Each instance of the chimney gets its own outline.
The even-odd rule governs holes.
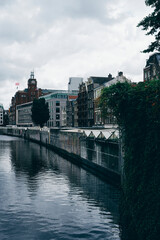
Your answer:
[[[109,74],[108,76],[108,80],[112,80],[112,74]]]
[[[123,72],[118,72],[118,76],[123,76]]]

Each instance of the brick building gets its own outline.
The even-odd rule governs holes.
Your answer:
[[[67,126],[70,127],[74,127],[74,122],[75,124],[74,120],[74,116],[75,118],[74,113],[74,105],[75,107],[74,103],[76,100],[78,96],[79,95],[68,95],[66,105],[66,110],[67,122]]]
[[[78,97],[73,103],[74,113],[74,127],[78,127],[78,103],[77,99],[78,101]]]
[[[24,89],[25,90],[20,90],[15,93],[14,97],[12,97],[11,102],[10,108],[9,111],[9,124],[11,125],[15,125],[16,123],[16,108],[17,106],[25,103],[32,102],[34,99],[52,92],[52,90],[43,89],[39,88],[37,88],[37,81],[34,76],[34,72],[31,72],[30,78],[28,80],[28,88]]]
[[[87,102],[88,96],[87,87],[86,83],[82,82],[83,83],[79,85],[79,91],[77,100],[78,118],[78,126],[81,127],[87,127],[88,125],[88,115],[87,110],[88,112]]]
[[[95,106],[93,105],[95,105],[94,98],[94,89],[103,84],[108,82],[112,80],[113,78],[111,74],[109,74],[108,77],[92,77],[88,78],[87,84],[88,94],[88,104],[87,102],[88,106],[88,126],[91,127],[94,125],[95,125],[95,121],[94,110]]]

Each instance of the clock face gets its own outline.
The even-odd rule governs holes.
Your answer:
[[[33,80],[30,82],[33,84],[35,84],[35,81]]]

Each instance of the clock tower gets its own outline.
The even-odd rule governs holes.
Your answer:
[[[28,102],[33,101],[36,96],[37,86],[37,81],[34,77],[34,72],[31,72],[30,77],[28,80]]]

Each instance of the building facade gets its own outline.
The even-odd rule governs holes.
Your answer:
[[[95,125],[95,120],[94,111],[95,107],[94,94],[94,89],[102,85],[103,84],[108,82],[112,80],[113,78],[111,74],[109,74],[108,77],[92,77],[88,78],[87,84],[88,96],[87,105],[88,103],[88,126],[91,127],[94,125]]]
[[[104,125],[104,121],[102,117],[101,110],[99,106],[99,104],[101,93],[103,89],[106,86],[103,84],[99,86],[94,89],[94,119],[95,123],[93,123],[97,126],[99,126]]]
[[[28,80],[28,88],[24,89],[25,90],[20,90],[15,93],[14,97],[12,97],[11,102],[11,104],[9,110],[9,124],[11,125],[15,125],[17,120],[16,117],[16,107],[19,105],[25,104],[26,103],[31,102],[36,98],[37,100],[40,96],[44,96],[53,92],[56,90],[46,89],[37,88],[37,81],[34,76],[34,74],[32,71],[30,77]]]
[[[79,85],[79,91],[77,100],[78,118],[78,126],[81,127],[87,127],[88,125],[88,105],[87,107],[88,99],[88,94],[87,87],[86,83],[82,82],[83,83]]]
[[[65,106],[62,110],[62,127],[66,127],[67,125],[67,119],[66,108]]]
[[[4,110],[3,115],[3,124],[4,126],[9,125],[9,111],[8,110]]]
[[[144,75],[143,80],[145,81],[149,81],[153,79],[160,78],[160,53],[156,53],[152,54],[146,62],[146,65],[143,71]]]
[[[16,92],[14,97],[12,97],[11,102],[10,108],[9,111],[9,124],[11,125],[15,125],[17,120],[16,117],[16,107],[19,105],[30,102],[42,95],[42,90],[37,88],[37,81],[34,77],[34,73],[32,71],[30,77],[28,80],[28,88],[24,89],[25,90],[20,90]]]
[[[77,99],[78,101],[78,97],[73,103],[74,113],[74,127],[78,127],[78,103]]]
[[[117,122],[115,117],[110,109],[106,110],[108,111],[107,117],[104,118],[102,115],[101,110],[99,106],[99,102],[102,90],[106,87],[110,87],[110,86],[119,82],[132,82],[126,78],[123,74],[123,72],[119,72],[117,76],[109,81],[108,81],[103,84],[99,86],[94,89],[94,112],[95,120],[94,124],[97,126],[101,126],[107,124],[116,124]]]
[[[66,90],[59,90],[56,92],[42,97],[46,100],[46,101],[48,104],[50,114],[50,118],[47,123],[47,126],[50,127],[61,127],[66,125],[66,119],[65,121],[66,115],[66,104],[68,95],[72,94]],[[73,95],[75,94],[73,93],[72,93]],[[77,90],[76,93],[77,95]]]
[[[76,100],[78,96],[79,95],[68,95],[66,105],[66,110],[67,122],[67,126],[70,127],[74,127],[74,103]]]
[[[44,98],[45,100],[48,104],[50,116],[49,120],[47,122],[47,127],[62,127],[67,125],[66,107],[67,97],[70,96],[70,92],[69,92],[66,90],[54,90],[54,92],[50,94],[44,96],[38,97],[40,98]],[[32,121],[32,116],[31,118],[32,113],[31,110],[33,101],[30,102],[21,104],[16,106],[16,125],[19,126],[34,126],[34,124]],[[77,90],[76,92],[74,91],[71,96],[72,96],[73,99],[75,93],[77,98]]]
[[[29,127],[34,126],[31,115],[32,115],[31,109],[32,107],[32,103],[34,102],[29,102],[27,103],[26,103],[19,105],[16,106],[16,125],[18,126],[22,126]]]
[[[4,109],[2,104],[0,104],[0,126],[4,125],[3,124],[3,119],[4,113]]]

